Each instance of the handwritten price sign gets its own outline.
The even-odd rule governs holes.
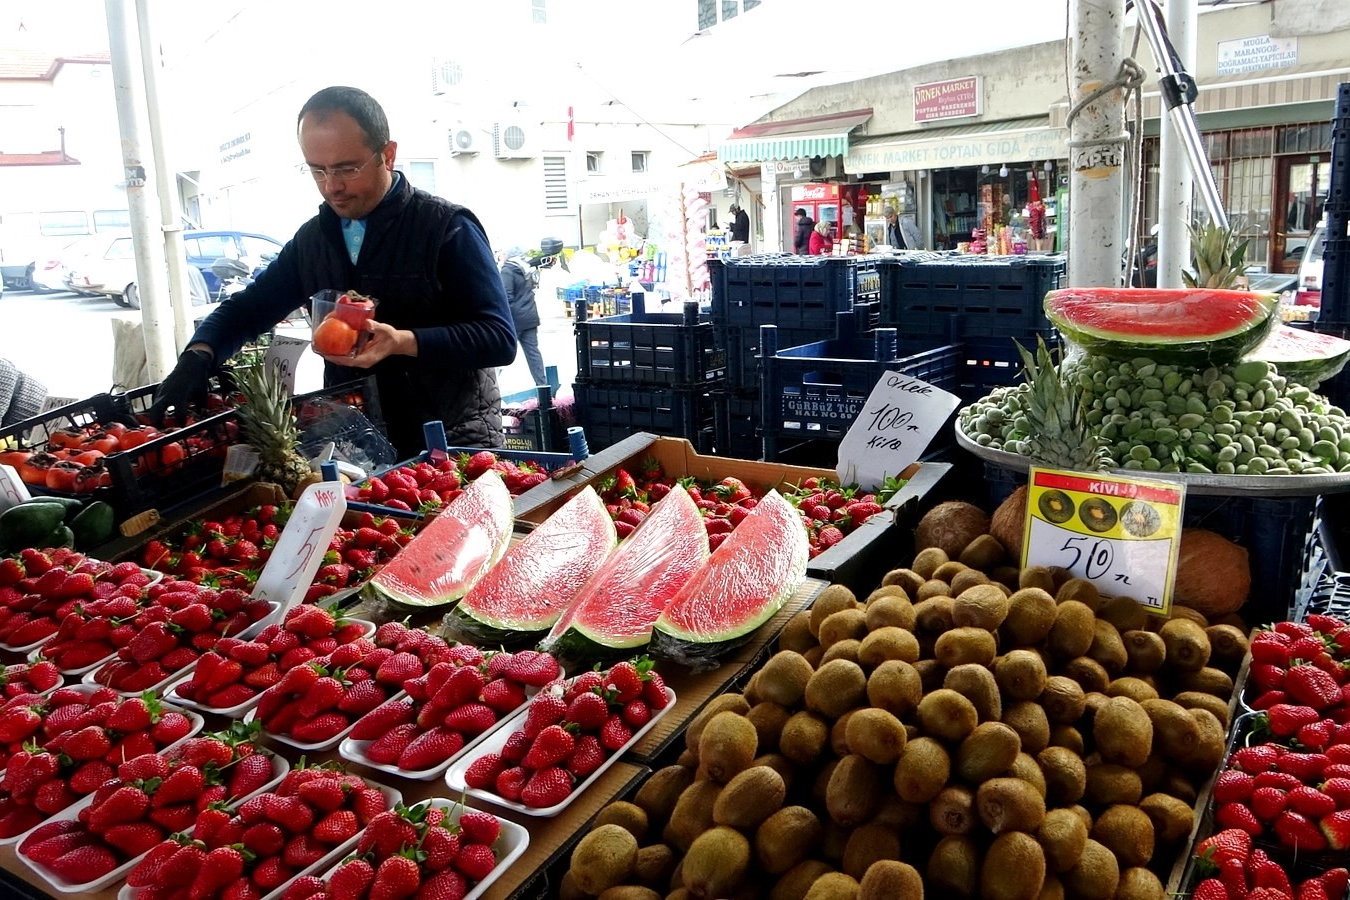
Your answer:
[[[1176,570],[1185,493],[1185,485],[1115,476],[1032,468],[1029,480],[1023,566],[1058,566],[1094,583],[1104,596],[1130,596],[1149,609],[1167,615],[1170,611],[1172,589]]]
[[[280,370],[282,383],[288,392],[294,393],[294,386],[296,369],[305,349],[310,344],[307,340],[278,335],[274,337],[265,354],[265,364],[269,367],[277,366]]]
[[[20,504],[30,499],[31,495],[15,469],[8,465],[0,464],[0,511]]]
[[[836,471],[842,483],[858,482],[866,490],[878,489],[887,476],[896,476],[919,458],[960,402],[956,396],[906,374],[892,371],[886,373],[875,386],[854,423],[841,441]]]
[[[253,597],[280,603],[281,614],[294,603],[302,602],[305,593],[320,568],[325,553],[346,511],[346,502],[340,482],[323,482],[309,486],[301,496],[253,590]]]

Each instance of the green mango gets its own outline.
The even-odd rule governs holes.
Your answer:
[[[39,542],[59,526],[63,526],[66,510],[62,504],[44,501],[28,501],[0,512],[0,548],[12,552],[30,547],[39,546]]]
[[[84,551],[89,551],[112,539],[115,534],[114,510],[110,504],[102,501],[93,501],[70,521],[69,526],[74,536],[74,548]]]

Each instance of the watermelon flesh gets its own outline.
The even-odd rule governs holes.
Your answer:
[[[1266,293],[1210,289],[1072,288],[1047,293],[1044,303],[1045,313],[1067,339],[1093,353],[1126,360],[1144,356],[1160,362],[1198,366],[1234,362],[1259,345],[1277,322],[1278,295]]]
[[[641,524],[609,557],[554,626],[539,648],[573,660],[596,658],[644,646],[649,642],[655,622],[686,582],[703,566],[709,555],[707,533],[699,510],[683,486],[676,485],[651,511]]]
[[[1350,359],[1350,341],[1328,334],[1292,328],[1281,324],[1251,353],[1250,358],[1272,363],[1281,375],[1311,389],[1317,388],[1320,383],[1337,375]]]
[[[423,607],[437,606],[455,602],[471,589],[503,555],[509,543],[513,526],[513,506],[508,490],[497,471],[489,470],[474,481],[427,525],[369,583],[376,592],[405,605]]]
[[[618,540],[614,524],[595,489],[588,486],[507,551],[504,557],[468,592],[447,618],[449,625],[483,645],[512,644],[531,641],[550,629],[612,552]]]
[[[654,626],[651,650],[653,656],[669,659],[696,670],[714,667],[718,658],[749,640],[753,633],[783,606],[805,579],[810,543],[799,512],[778,493],[771,490],[666,607]]]

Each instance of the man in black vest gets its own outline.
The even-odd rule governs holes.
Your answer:
[[[370,337],[355,357],[325,357],[325,385],[339,384],[370,373],[375,376],[389,437],[402,459],[425,450],[421,424],[433,420],[443,421],[451,446],[501,446],[503,438],[496,368],[513,362],[516,342],[511,314],[485,230],[471,211],[415,188],[394,167],[396,149],[384,111],[369,94],[352,87],[328,87],[311,96],[298,115],[297,132],[304,165],[325,201],[252,285],[230,297],[203,322],[158,393],[150,414],[157,420],[205,391],[208,374],[249,340],[270,329],[316,292],[328,288],[359,291],[379,300],[376,317],[365,325]]]

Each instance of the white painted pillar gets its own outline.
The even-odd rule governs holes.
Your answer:
[[[1158,221],[1160,225],[1158,237],[1157,287],[1179,288],[1183,286],[1181,272],[1190,260],[1189,224],[1193,218],[1192,200],[1194,187],[1194,178],[1190,166],[1185,136],[1180,132],[1177,121],[1165,114],[1161,121]],[[1198,13],[1195,0],[1168,0],[1165,10],[1165,21],[1168,33],[1181,65],[1187,72],[1193,72],[1196,59]]]

